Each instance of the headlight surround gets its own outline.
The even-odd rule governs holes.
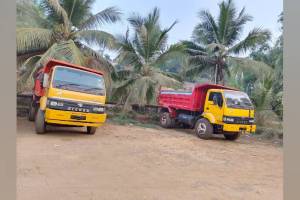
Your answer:
[[[235,121],[234,118],[225,116],[223,118],[223,122],[228,122],[233,123]]]

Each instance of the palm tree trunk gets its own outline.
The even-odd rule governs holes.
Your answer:
[[[218,64],[216,64],[215,69],[214,82],[216,85],[218,81]]]
[[[219,83],[223,85],[225,85],[224,72],[224,70],[222,69],[220,69],[219,78],[220,76],[219,81]]]

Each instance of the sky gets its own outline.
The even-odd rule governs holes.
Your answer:
[[[195,26],[199,21],[197,14],[201,9],[209,10],[216,18],[219,10],[218,4],[222,1],[218,0],[143,0],[96,0],[96,1],[93,7],[93,13],[96,13],[110,6],[116,6],[123,12],[122,21],[112,25],[107,25],[103,26],[103,30],[107,31],[113,34],[124,34],[129,26],[126,20],[130,15],[135,12],[145,16],[156,6],[160,9],[160,20],[162,27],[169,27],[175,20],[179,21],[169,33],[169,38],[168,43],[171,44],[175,43],[181,40],[187,40],[191,38],[192,32]],[[247,33],[255,27],[260,27],[269,29],[272,33],[273,42],[280,35],[280,26],[277,21],[278,19],[278,15],[283,11],[283,0],[233,0],[239,11],[244,7],[246,8],[246,13],[247,13],[253,16],[253,21],[246,24],[243,35],[244,38]]]

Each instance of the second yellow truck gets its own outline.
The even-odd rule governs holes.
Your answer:
[[[97,71],[92,69],[56,60],[50,60],[47,64],[36,73],[34,89],[32,100],[29,113],[29,120],[35,120],[35,128],[37,133],[41,134],[46,132],[47,125],[57,125],[85,127],[88,134],[93,134],[96,132],[96,128],[102,125],[106,121],[105,105],[104,107],[106,96],[105,85],[102,72]]]

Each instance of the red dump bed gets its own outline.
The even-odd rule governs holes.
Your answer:
[[[202,112],[203,110],[204,105],[207,92],[208,89],[223,89],[236,90],[236,89],[231,88],[220,85],[210,84],[196,84],[192,90],[193,91],[180,91],[167,89],[165,90],[160,90],[159,93],[158,100],[158,104],[162,107],[177,109],[187,110],[192,111],[198,111]]]

